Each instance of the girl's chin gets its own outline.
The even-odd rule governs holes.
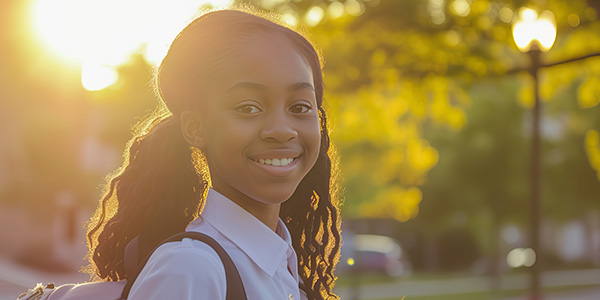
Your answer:
[[[267,204],[281,204],[285,202],[293,195],[294,191],[290,191],[292,192],[280,192],[272,194],[264,194],[257,197],[257,201]]]

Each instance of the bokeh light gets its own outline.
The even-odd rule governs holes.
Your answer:
[[[452,2],[451,6],[450,6],[453,13],[459,16],[464,17],[468,16],[470,12],[470,5],[469,1],[465,0],[456,0]]]
[[[364,4],[355,0],[349,0],[345,2],[345,9],[347,13],[353,16],[358,16],[364,13],[365,9]]]
[[[435,25],[440,25],[446,22],[445,7],[445,1],[443,0],[429,0],[428,4],[427,5],[427,11],[429,14],[431,18],[432,23]]]
[[[354,258],[351,257],[346,260],[347,265],[352,266],[356,263],[355,262]]]
[[[576,14],[569,14],[567,18],[567,22],[571,27],[575,28],[575,27],[579,26],[581,21],[579,16]]]
[[[530,267],[534,265],[536,260],[536,254],[534,250],[530,248],[515,248],[510,251],[507,256],[506,259],[507,264],[512,268],[525,267]]]
[[[321,7],[317,6],[312,6],[308,11],[305,16],[305,20],[306,24],[312,27],[313,27],[317,25],[322,21],[325,15],[325,12]]]
[[[294,27],[298,25],[298,19],[297,15],[293,12],[285,12],[282,17],[285,22],[289,25]]]
[[[511,9],[507,7],[504,7],[500,9],[499,14],[499,18],[502,22],[509,23],[512,21],[514,14],[514,13]]]
[[[331,18],[335,19],[340,17],[344,14],[345,10],[345,6],[341,3],[336,1],[334,2],[332,2],[328,7],[328,13]]]

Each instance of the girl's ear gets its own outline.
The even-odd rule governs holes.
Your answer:
[[[199,148],[203,148],[205,145],[205,141],[203,129],[201,119],[200,113],[193,111],[187,110],[182,112],[180,116],[181,124],[182,135],[189,145]]]

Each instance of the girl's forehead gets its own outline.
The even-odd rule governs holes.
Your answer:
[[[245,37],[236,44],[231,50],[221,61],[217,63],[211,85],[224,87],[233,84],[237,81],[246,81],[267,84],[291,84],[303,82],[313,83],[313,77],[310,65],[306,59],[289,39],[281,34],[267,34],[257,33]]]

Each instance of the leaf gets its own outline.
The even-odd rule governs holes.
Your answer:
[[[596,106],[600,101],[600,77],[589,77],[586,81],[581,84],[578,90],[578,103],[581,108],[590,108]]]
[[[534,83],[531,76],[527,75],[520,75],[519,78],[523,83],[520,88],[518,94],[518,99],[521,105],[526,108],[531,108],[534,106],[535,98],[533,86]]]
[[[585,148],[587,156],[591,166],[597,173],[598,180],[600,180],[600,135],[598,131],[592,130],[587,130],[585,138]]]
[[[417,216],[419,209],[419,204],[422,200],[423,196],[421,190],[415,187],[411,187],[406,189],[398,186],[390,186],[380,190],[375,197],[374,200],[362,204],[362,210],[365,216],[374,217],[387,218],[385,217],[393,218],[401,222],[405,222]]]

